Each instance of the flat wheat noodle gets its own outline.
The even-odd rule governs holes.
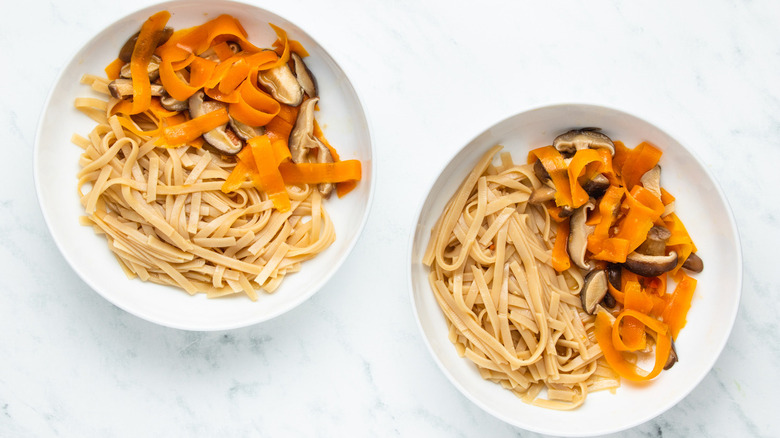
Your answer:
[[[459,354],[473,362],[483,378],[493,381],[512,391],[525,402],[550,409],[567,410],[576,408],[584,403],[589,392],[614,389],[620,384],[617,376],[597,369],[608,369],[593,335],[593,317],[582,311],[578,294],[583,282],[582,275],[576,267],[558,274],[551,266],[551,252],[555,237],[550,217],[545,209],[527,203],[529,193],[542,184],[536,177],[531,166],[514,164],[508,153],[502,153],[500,163],[493,166],[493,160],[502,147],[497,145],[484,154],[449,201],[433,227],[422,262],[430,268],[429,280],[434,296],[448,323],[450,338]]]

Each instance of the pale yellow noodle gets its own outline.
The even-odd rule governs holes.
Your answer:
[[[578,294],[583,282],[582,275],[575,267],[559,274],[551,267],[551,253],[555,238],[552,223],[546,209],[527,203],[530,192],[543,184],[535,176],[532,166],[515,164],[508,153],[501,153],[499,165],[492,165],[502,146],[495,146],[483,156],[448,203],[431,232],[431,237],[423,257],[423,263],[430,267],[429,281],[434,295],[448,322],[449,336],[459,354],[471,360],[484,378],[495,382],[512,391],[524,401],[541,407],[564,410],[576,408],[584,402],[589,392],[617,388],[620,379],[607,367],[593,334],[593,316],[583,313]]]
[[[201,149],[187,146],[169,149],[155,147],[153,138],[139,136],[123,128],[116,117],[107,115],[115,103],[110,99],[78,98],[73,105],[98,123],[86,138],[74,134],[72,141],[84,150],[80,158],[77,189],[86,213],[81,224],[92,226],[97,234],[105,235],[109,247],[128,276],[183,289],[191,294],[206,293],[209,298],[243,293],[253,300],[258,299],[257,288],[270,294],[278,288],[286,274],[299,271],[300,263],[314,257],[335,242],[335,228],[323,205],[315,186],[287,186],[293,208],[287,213],[279,213],[264,193],[258,190],[248,181],[230,195],[221,192],[221,186],[235,164]],[[107,95],[107,80],[86,74],[82,82]]]

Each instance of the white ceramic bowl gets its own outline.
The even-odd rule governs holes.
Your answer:
[[[410,238],[411,262],[410,266],[411,298],[420,329],[433,357],[443,372],[464,395],[489,413],[517,427],[541,433],[562,436],[590,436],[617,432],[645,422],[664,412],[685,397],[709,372],[727,341],[737,313],[741,289],[742,261],[736,226],[724,195],[707,169],[690,151],[669,135],[646,121],[618,110],[597,106],[577,104],[562,104],[533,109],[508,118],[491,127],[465,145],[444,168],[432,186],[420,209],[417,222]],[[649,141],[662,150],[662,183],[676,198],[676,210],[692,236],[705,263],[704,272],[695,275],[698,285],[688,317],[688,322],[675,344],[681,361],[644,388],[625,381],[615,394],[600,392],[589,395],[584,405],[573,411],[554,411],[528,405],[499,385],[482,379],[474,365],[467,359],[459,357],[449,340],[446,321],[434,297],[427,280],[428,269],[421,262],[433,225],[447,202],[484,152],[496,144],[503,144],[518,162],[524,160],[529,149],[550,144],[555,136],[571,127],[601,127],[604,133],[632,148],[642,141]]]
[[[236,328],[265,321],[292,309],[310,297],[326,283],[347,257],[360,235],[368,215],[374,192],[374,157],[368,122],[361,103],[346,74],[322,46],[295,24],[269,11],[237,2],[202,0],[166,2],[142,9],[111,24],[87,43],[62,71],[50,93],[40,120],[35,143],[34,171],[38,197],[47,224],[58,247],[71,266],[88,285],[118,307],[147,320],[166,326],[191,330],[215,330]],[[159,10],[168,10],[172,14],[168,25],[178,29],[197,25],[224,13],[237,17],[248,32],[250,40],[258,46],[270,47],[276,37],[268,22],[283,27],[292,38],[301,42],[311,55],[305,60],[317,79],[321,97],[318,118],[328,138],[344,159],[360,159],[363,164],[363,178],[355,190],[343,198],[333,197],[325,203],[335,225],[337,237],[333,245],[312,260],[305,262],[299,272],[288,276],[274,295],[263,294],[256,303],[245,298],[207,299],[203,293],[192,297],[182,290],[127,278],[110,252],[104,238],[95,234],[91,228],[79,225],[78,218],[84,214],[77,195],[76,178],[80,148],[69,142],[73,133],[87,135],[95,123],[72,107],[74,98],[91,94],[89,87],[79,84],[79,78],[86,73],[102,75],[105,66],[114,59],[125,40],[136,31],[148,17]]]

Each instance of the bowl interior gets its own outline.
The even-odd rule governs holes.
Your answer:
[[[368,123],[361,103],[347,76],[325,49],[303,30],[289,21],[267,10],[237,2],[200,0],[163,3],[137,11],[110,25],[85,44],[63,70],[51,91],[41,118],[35,144],[35,177],[39,200],[47,224],[60,251],[80,277],[96,291],[120,308],[147,320],[171,327],[194,330],[214,330],[240,327],[270,319],[293,308],[311,296],[332,276],[350,252],[364,226],[373,196],[373,152]],[[178,29],[200,24],[221,14],[229,14],[238,18],[248,33],[250,41],[261,47],[270,47],[276,37],[268,22],[284,28],[293,39],[299,40],[311,55],[305,60],[318,81],[321,98],[317,117],[328,139],[337,149],[343,159],[360,159],[363,164],[363,179],[354,191],[342,198],[333,197],[324,204],[335,224],[337,238],[331,247],[303,265],[301,271],[288,276],[274,294],[262,294],[258,302],[251,302],[247,298],[207,299],[204,294],[190,296],[181,290],[127,278],[110,252],[103,237],[95,235],[91,228],[79,225],[78,218],[84,214],[76,192],[79,148],[70,142],[71,134],[87,135],[94,126],[93,122],[73,107],[74,98],[92,95],[90,88],[78,82],[85,73],[101,75],[105,66],[114,59],[125,40],[136,31],[149,16],[160,10],[168,10],[172,14],[168,25]]]
[[[517,114],[492,126],[463,147],[445,167],[432,186],[420,209],[418,220],[410,238],[411,260],[410,276],[412,300],[420,328],[434,358],[444,373],[463,394],[491,414],[518,427],[542,433],[571,436],[594,435],[616,432],[644,422],[660,414],[686,396],[710,370],[729,336],[738,307],[741,284],[741,256],[735,223],[723,194],[710,173],[686,148],[660,129],[641,119],[617,110],[591,105],[565,104],[544,107]],[[459,357],[449,340],[446,321],[436,302],[427,280],[428,270],[421,262],[432,227],[449,199],[486,149],[501,143],[517,162],[524,162],[529,149],[550,144],[555,136],[571,127],[599,127],[614,140],[621,140],[631,149],[642,141],[649,141],[662,150],[662,185],[677,198],[676,211],[692,236],[705,263],[704,272],[695,275],[698,283],[688,321],[676,344],[681,361],[649,385],[641,386],[624,382],[615,394],[600,392],[589,395],[583,407],[569,412],[553,411],[528,405],[498,385],[482,379],[477,370],[468,359]]]

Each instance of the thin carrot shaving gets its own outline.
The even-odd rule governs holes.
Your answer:
[[[171,15],[168,11],[161,11],[156,13],[146,20],[142,26],[133,50],[131,57],[131,67],[133,94],[133,101],[131,114],[138,114],[148,109],[151,101],[151,85],[147,71],[149,64],[162,35],[162,31]]]
[[[274,157],[274,152],[270,141],[266,135],[263,135],[252,138],[248,141],[254,161],[255,171],[251,173],[252,178],[256,185],[267,194],[272,201],[275,208],[281,212],[285,212],[289,211],[291,207],[290,200],[285,187],[285,184]]]
[[[663,313],[663,319],[669,326],[672,337],[676,340],[681,329],[686,325],[687,319],[687,314],[690,308],[693,295],[697,284],[697,280],[689,276],[680,270],[675,279],[678,282],[670,300]]]
[[[563,272],[571,267],[571,261],[567,251],[567,245],[570,229],[569,221],[562,221],[557,224],[557,228],[555,240],[552,253],[552,267],[558,272]]]
[[[362,174],[361,163],[356,160],[341,161],[337,152],[328,142],[315,119],[315,136],[330,149],[335,163],[292,164],[288,140],[298,116],[299,108],[281,104],[257,84],[259,72],[282,66],[289,62],[292,52],[304,57],[310,55],[301,43],[290,38],[284,29],[269,23],[276,35],[272,50],[262,49],[249,42],[247,32],[236,18],[225,14],[194,27],[175,31],[164,44],[160,44],[163,29],[171,14],[164,11],[151,16],[141,27],[130,63],[133,81],[133,99],[120,101],[108,108],[109,115],[118,115],[119,123],[133,133],[157,138],[155,145],[170,147],[185,145],[200,147],[204,142],[202,134],[227,123],[231,118],[252,127],[264,127],[266,135],[252,138],[237,156],[236,165],[222,187],[223,192],[229,193],[238,189],[249,179],[260,189],[266,192],[276,208],[284,212],[291,207],[285,184],[309,184],[334,183],[339,197],[354,189]],[[160,103],[160,98],[151,98],[151,84],[146,71],[153,54],[160,58],[159,79],[166,93],[175,100],[184,101],[201,90],[211,99],[224,103],[227,109],[214,110],[192,120],[182,112],[165,110]],[[117,58],[106,67],[106,76],[112,80],[118,78],[124,63]]]
[[[557,206],[574,206],[568,174],[567,165],[559,151],[551,146],[540,147],[529,152],[529,162],[533,164],[537,159],[541,161],[543,166],[548,173],[556,189],[555,202]]]
[[[671,350],[671,338],[665,325],[655,325],[658,321],[635,311],[625,310],[612,323],[606,312],[602,311],[597,315],[595,323],[595,336],[605,358],[612,369],[622,377],[637,382],[650,380],[655,377],[662,371]],[[630,315],[646,324],[649,334],[655,338],[655,360],[653,369],[649,372],[626,360],[621,351],[617,350],[613,343],[613,334],[615,327],[620,325],[621,319]]]
[[[162,137],[157,140],[156,144],[170,147],[185,144],[194,140],[203,134],[229,122],[229,117],[225,108],[221,109],[204,114],[200,116],[179,124],[167,127],[162,130]]]

